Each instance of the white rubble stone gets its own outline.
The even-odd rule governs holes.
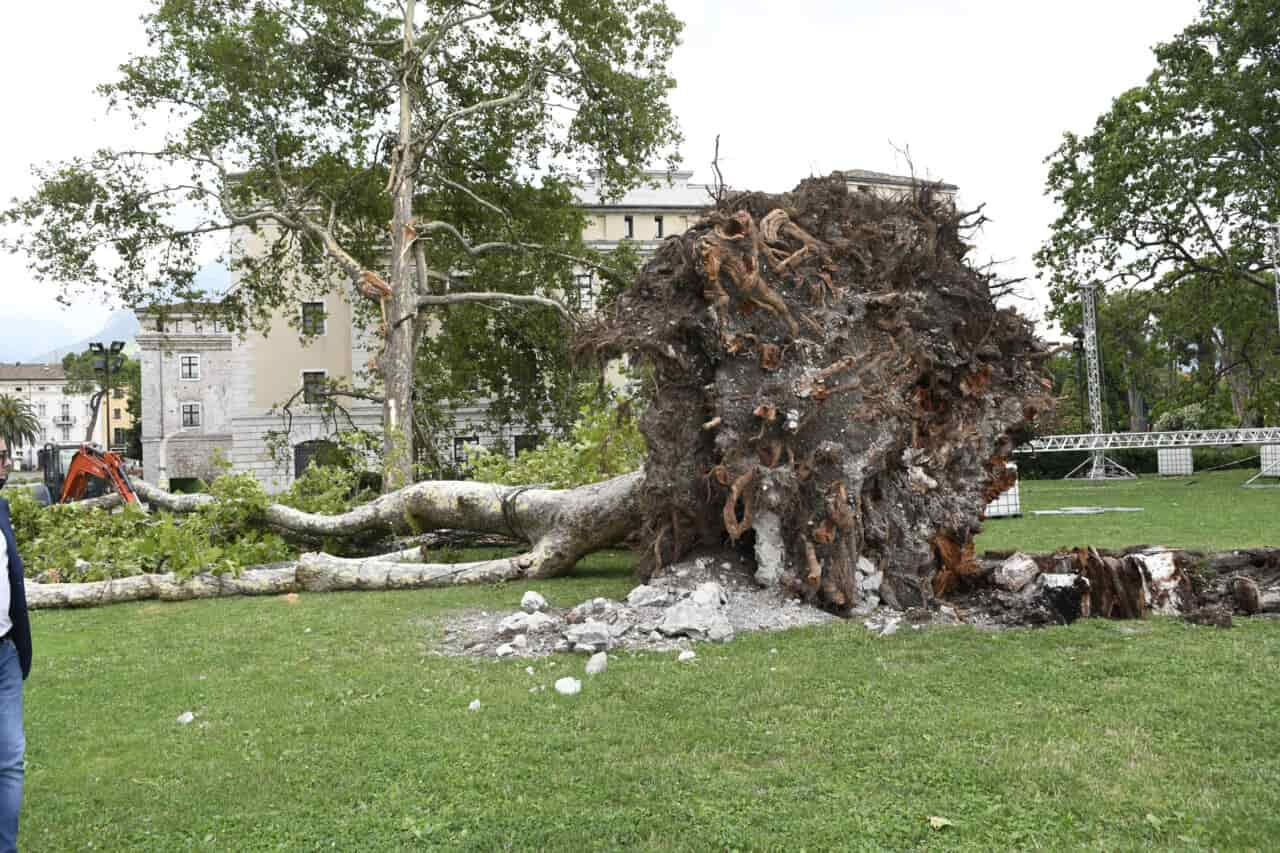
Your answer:
[[[518,634],[512,639],[511,644],[515,649],[522,651],[528,649],[528,639],[526,634]]]
[[[607,653],[602,651],[594,654],[589,658],[585,668],[586,674],[592,676],[602,673],[606,670],[608,663],[608,657]]]
[[[864,556],[860,556],[857,561],[857,569],[859,573],[865,576],[869,576],[876,573],[876,568],[869,558]]]
[[[658,631],[667,636],[686,636],[698,639],[706,638],[718,614],[715,608],[686,601],[682,601],[668,608],[664,614],[662,622],[658,626]]]
[[[194,721],[194,714],[190,711],[186,711],[179,715],[177,719],[177,723],[185,725]]]
[[[727,603],[727,596],[720,584],[713,582],[705,582],[698,585],[688,598],[695,604],[713,607],[718,607]]]
[[[572,644],[567,639],[561,639],[554,644],[553,651],[557,653],[562,653],[572,651]]]
[[[535,612],[528,615],[525,623],[525,627],[528,633],[541,633],[553,629],[557,624],[557,619],[543,612]]]
[[[666,606],[670,597],[667,589],[647,584],[638,586],[631,591],[626,598],[627,604],[633,607],[643,607]]]
[[[728,642],[732,640],[734,636],[734,631],[732,625],[723,613],[719,613],[711,625],[708,631],[708,639],[717,642]]]
[[[596,651],[608,649],[610,642],[609,625],[595,620],[589,620],[581,624],[571,626],[565,633],[566,639],[576,648],[592,647]]]
[[[535,674],[535,669],[531,666],[525,668],[526,673],[531,676]]]
[[[521,608],[524,612],[529,613],[541,612],[548,607],[548,602],[542,595],[534,591],[530,590],[525,592],[521,600]]]
[[[503,658],[515,656],[517,652],[516,648],[511,644],[502,644],[497,647],[496,652],[497,657]]]
[[[1040,570],[1035,561],[1025,554],[1020,552],[1012,555],[1002,562],[993,575],[993,581],[997,587],[1013,592],[1019,592],[1038,575]]]
[[[581,689],[581,681],[572,677],[565,677],[556,681],[553,688],[559,693],[563,695],[574,695],[580,693]]]
[[[469,704],[468,709],[471,711],[478,711],[481,707],[481,703],[479,699],[475,699]]]
[[[695,659],[697,656],[694,651],[686,649],[680,652],[677,658],[678,662],[687,662]]]
[[[504,618],[499,624],[499,632],[504,636],[510,636],[528,631],[528,614],[521,612],[516,613]]]

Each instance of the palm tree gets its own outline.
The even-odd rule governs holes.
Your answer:
[[[29,403],[21,398],[7,394],[0,394],[0,438],[10,452],[19,445],[25,443],[36,443],[40,434],[40,425]]]

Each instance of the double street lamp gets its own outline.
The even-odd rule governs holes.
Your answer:
[[[102,376],[102,397],[105,410],[103,450],[109,450],[111,446],[111,391],[113,390],[112,375],[120,372],[124,362],[123,350],[125,346],[125,341],[112,341],[109,347],[100,342],[89,343],[89,350],[93,354],[92,367],[95,373]]]

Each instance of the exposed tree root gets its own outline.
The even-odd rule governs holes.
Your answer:
[[[647,542],[661,544],[641,566],[650,575],[694,549],[734,548],[757,559],[757,573],[837,612],[849,612],[860,599],[857,575],[883,577],[879,592],[887,603],[908,608],[945,593],[973,569],[972,542],[988,499],[1009,482],[1002,463],[1049,401],[1043,382],[1043,348],[1025,319],[993,305],[990,277],[967,264],[964,233],[978,222],[924,183],[912,197],[894,201],[848,190],[842,176],[807,181],[781,197],[749,192],[725,199],[689,232],[665,242],[609,316],[583,334],[579,347],[609,355],[629,352],[653,365],[659,393],[640,424],[649,446],[644,502]],[[766,547],[757,547],[756,521],[770,518]]]

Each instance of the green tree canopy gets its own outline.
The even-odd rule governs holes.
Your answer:
[[[1224,287],[1245,283],[1269,290],[1271,285],[1266,257],[1267,227],[1280,218],[1280,19],[1273,0],[1205,0],[1199,18],[1172,40],[1155,48],[1156,67],[1143,85],[1120,94],[1087,135],[1068,134],[1049,160],[1047,189],[1062,208],[1049,239],[1036,256],[1059,306],[1079,282],[1094,279],[1119,285],[1153,284],[1169,288],[1188,275],[1212,276]]]
[[[661,0],[159,0],[145,19],[151,47],[121,66],[119,77],[99,88],[106,101],[148,127],[168,127],[160,143],[136,150],[102,150],[37,170],[40,186],[5,215],[25,230],[11,245],[26,252],[36,276],[68,286],[113,287],[131,307],[203,298],[195,273],[217,248],[260,240],[260,248],[226,258],[238,286],[219,303],[226,321],[263,323],[271,310],[345,277],[380,323],[383,342],[376,372],[384,401],[386,487],[395,488],[412,475],[415,353],[430,318],[449,307],[479,300],[511,310],[570,312],[550,295],[566,290],[575,264],[609,267],[583,250],[571,190],[586,167],[599,168],[605,192],[614,193],[639,182],[647,165],[673,156],[678,134],[665,96],[674,83],[665,70],[680,28]]]

